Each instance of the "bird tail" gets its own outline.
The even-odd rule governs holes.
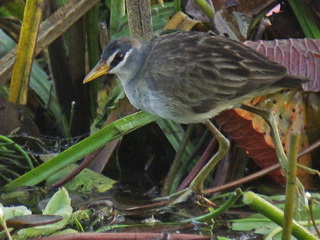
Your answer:
[[[280,87],[283,88],[292,88],[301,87],[302,85],[302,84],[306,83],[311,80],[310,79],[303,77],[296,76],[292,75],[287,75],[279,81],[274,84],[274,86]]]

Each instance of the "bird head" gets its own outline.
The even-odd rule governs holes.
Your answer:
[[[110,73],[118,75],[129,73],[133,71],[132,67],[128,63],[131,59],[129,57],[133,55],[133,51],[139,50],[141,46],[141,42],[135,39],[129,38],[121,38],[111,42],[111,43],[107,45],[102,54],[100,60],[92,70],[88,73],[83,82],[86,83],[91,81],[104,74]],[[139,54],[134,54],[137,55]],[[133,62],[135,61],[130,61]]]

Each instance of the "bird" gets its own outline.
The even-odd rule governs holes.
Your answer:
[[[83,82],[86,83],[104,74],[114,74],[118,77],[129,100],[136,108],[161,117],[183,124],[204,123],[218,139],[221,145],[228,147],[228,141],[211,122],[211,118],[226,110],[240,107],[243,102],[251,100],[255,97],[278,91],[284,88],[299,88],[307,79],[289,75],[286,67],[269,59],[265,56],[237,41],[208,32],[201,32],[191,31],[189,32],[176,32],[162,35],[150,41],[145,41],[128,37],[116,39],[109,43],[105,48],[97,65],[88,73]],[[191,184],[193,191],[201,192],[204,180],[222,156],[218,159],[210,160]]]

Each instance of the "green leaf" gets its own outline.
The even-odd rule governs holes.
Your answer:
[[[69,197],[69,195],[66,189],[64,188],[62,188],[62,189],[56,192],[52,197],[48,203],[46,207],[43,212],[43,214],[55,215],[59,215],[64,217],[68,217],[70,216],[72,212],[71,201]]]
[[[69,191],[74,192],[88,194],[93,193],[91,192],[101,193],[105,192],[111,189],[113,185],[116,181],[95,172],[89,169],[83,169],[79,174],[70,181],[63,186]],[[76,164],[71,164],[46,180],[46,185],[50,185],[65,177],[78,167]]]
[[[20,230],[15,234],[13,236],[14,239],[26,239],[34,237],[37,237],[41,235],[49,235],[65,227],[66,226],[73,211],[71,205],[71,201],[68,193],[66,189],[62,188],[53,195],[43,212],[43,214],[50,215],[58,215],[63,217],[63,220],[52,224],[45,225],[24,229]]]
[[[31,211],[27,208],[25,206],[21,206],[5,207],[0,204],[0,208],[2,208],[4,215],[5,219],[9,219],[18,216],[26,215],[30,215],[31,213]]]

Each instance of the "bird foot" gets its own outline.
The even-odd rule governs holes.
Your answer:
[[[185,201],[192,196],[193,196],[193,190],[191,188],[187,188],[167,196],[156,198],[155,201],[167,201],[170,203],[167,205],[171,206]]]
[[[157,198],[154,200],[158,202],[159,201],[166,203],[166,206],[172,206],[180,203],[185,202],[190,199],[194,202],[201,206],[208,207],[213,207],[217,206],[203,195],[204,194],[199,193],[199,191],[195,191],[190,187],[187,188],[182,190],[178,192],[168,196]]]

